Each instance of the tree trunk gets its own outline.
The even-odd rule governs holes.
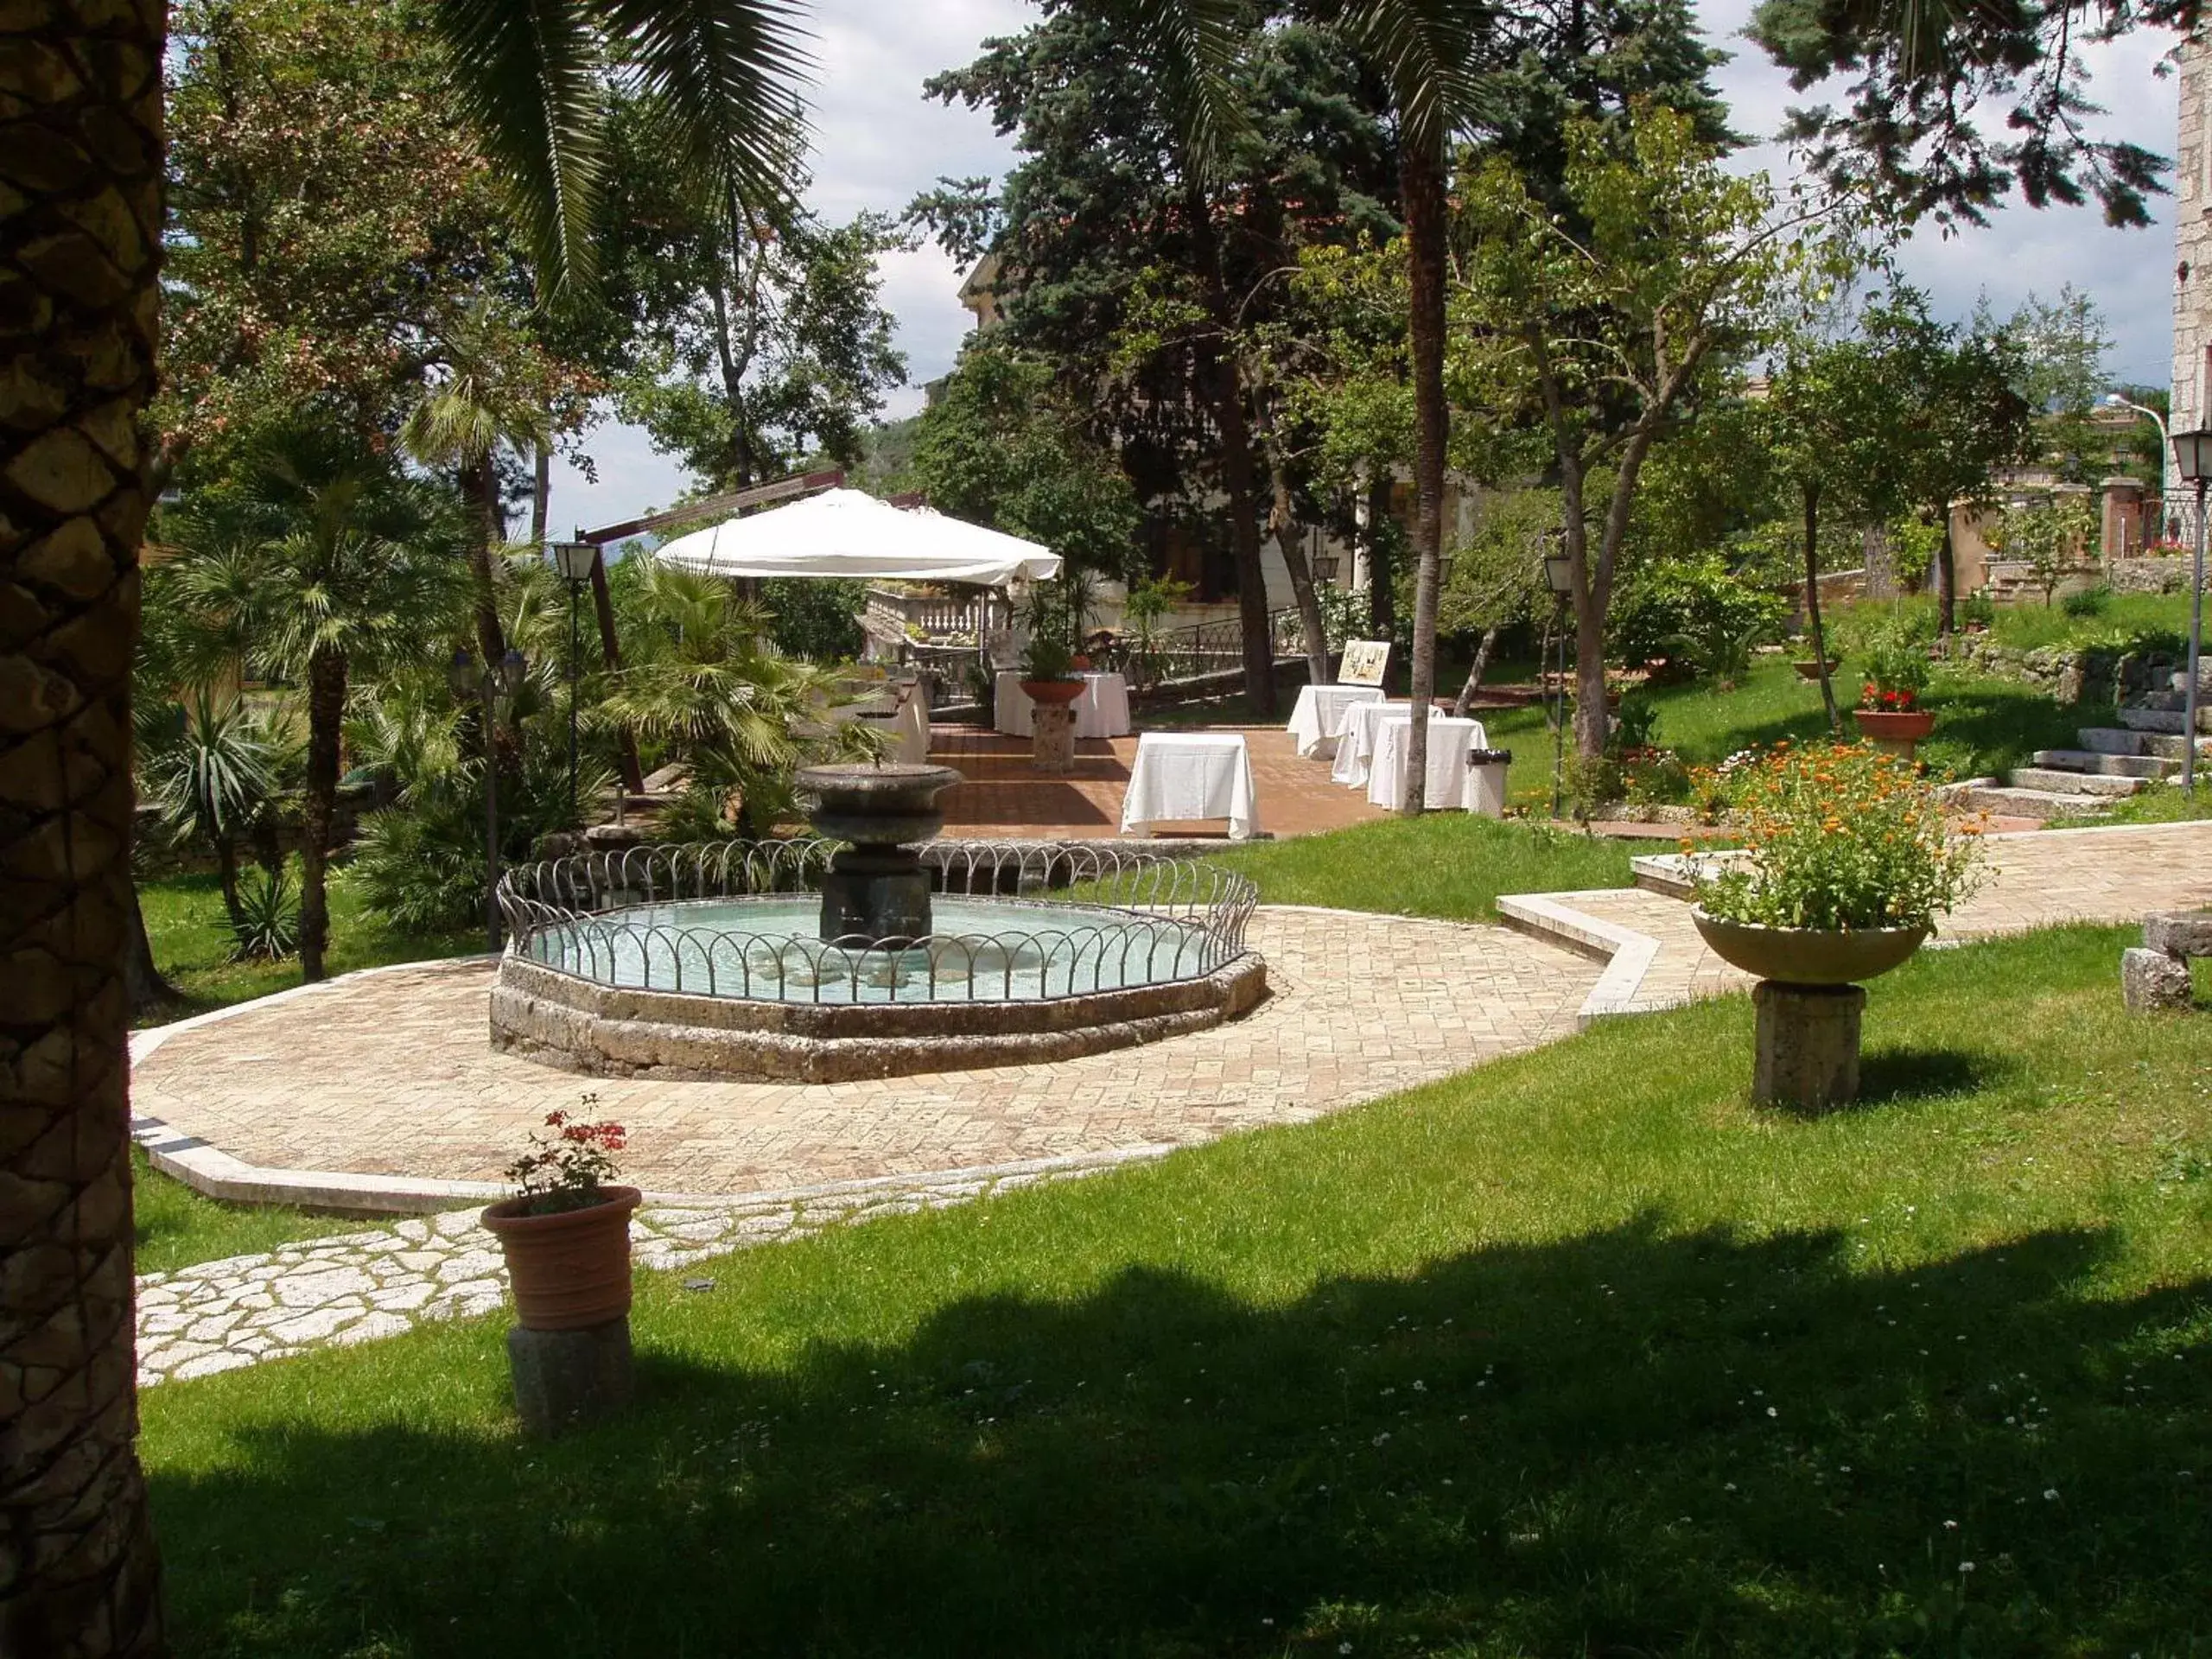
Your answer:
[[[132,1020],[162,1005],[181,1001],[181,992],[162,975],[154,957],[140,899],[134,881],[131,893],[130,945],[125,964],[125,983]]]
[[[467,549],[472,584],[474,627],[480,665],[494,670],[504,658],[506,647],[499,610],[493,550],[500,539],[495,466],[488,454],[480,465],[463,465],[459,476],[460,489],[473,525]]]
[[[1494,624],[1484,629],[1467,677],[1455,702],[1452,712],[1455,717],[1465,717],[1470,712],[1473,700],[1479,691],[1490,658],[1499,633],[1499,628]]]
[[[1947,638],[1955,632],[1956,626],[1956,573],[1951,516],[1947,507],[1941,512],[1942,536],[1937,554],[1937,579],[1939,592],[1939,634]]]
[[[1294,499],[1284,460],[1271,423],[1262,432],[1262,448],[1267,457],[1272,494],[1270,524],[1291,582],[1306,644],[1309,683],[1318,686],[1333,683],[1325,626],[1307,558],[1299,539],[1294,518]]]
[[[234,931],[242,924],[238,885],[238,860],[236,839],[226,832],[213,838],[218,863],[219,885],[228,921]]]
[[[543,549],[547,538],[547,523],[550,503],[552,447],[550,442],[535,443],[533,494],[529,543],[534,548]]]
[[[347,675],[346,658],[338,652],[325,648],[316,651],[308,661],[308,730],[303,796],[302,859],[302,876],[299,935],[303,981],[313,982],[325,978],[328,930],[327,868],[340,766],[340,743]]]
[[[1393,480],[1387,468],[1380,468],[1368,482],[1367,556],[1370,581],[1370,614],[1376,638],[1387,640],[1395,638],[1395,575],[1391,558],[1392,538],[1389,530]]]
[[[1218,338],[1202,336],[1193,346],[1194,370],[1215,420],[1221,445],[1221,476],[1228,503],[1230,538],[1237,585],[1242,654],[1247,697],[1262,715],[1274,715],[1274,650],[1262,551],[1260,497],[1242,381],[1234,354],[1219,345],[1234,328],[1235,320],[1224,281],[1211,204],[1202,184],[1193,179],[1185,190],[1194,257]]]
[[[138,550],[150,501],[151,443],[140,417],[156,390],[164,8],[158,0],[54,0],[14,14],[9,25],[10,189],[0,193],[0,277],[15,296],[4,323],[13,396],[0,428],[0,588],[12,597],[0,646],[0,1653],[56,1659],[159,1655],[164,1648],[156,1555],[137,1455],[125,972],[132,943],[130,669],[139,610]]]
[[[601,639],[602,666],[610,673],[620,670],[621,659],[614,614],[606,571],[606,562],[603,556],[593,561],[590,580],[596,624]],[[619,730],[618,741],[622,788],[632,795],[644,792],[642,768],[633,734],[626,728]]]
[[[1807,606],[1808,631],[1816,663],[1824,708],[1832,734],[1840,735],[1841,724],[1828,666],[1820,604],[1817,542],[1819,486],[1809,482],[1802,486]]]
[[[1401,187],[1409,277],[1409,341],[1416,413],[1414,471],[1416,518],[1413,541],[1415,561],[1414,609],[1410,671],[1411,718],[1408,735],[1404,816],[1417,816],[1424,810],[1429,713],[1434,692],[1437,613],[1440,584],[1443,493],[1449,423],[1443,376],[1446,316],[1445,276],[1446,224],[1441,139],[1434,153],[1418,147],[1401,152]]]

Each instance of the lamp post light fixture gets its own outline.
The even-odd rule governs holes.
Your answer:
[[[569,649],[568,671],[568,714],[569,823],[580,826],[578,792],[578,698],[580,681],[579,596],[582,584],[590,580],[600,556],[597,545],[588,542],[575,541],[551,543],[550,558],[569,591]]]
[[[448,670],[448,684],[458,699],[475,696],[480,702],[485,764],[486,879],[486,917],[487,948],[495,954],[501,947],[501,927],[497,891],[500,874],[498,799],[498,769],[495,735],[498,696],[503,692],[511,696],[521,687],[526,673],[526,663],[520,651],[510,647],[496,668],[480,670],[467,650],[456,651]]]
[[[1563,546],[1546,555],[1543,562],[1545,580],[1556,604],[1554,626],[1555,685],[1554,721],[1555,738],[1554,772],[1551,816],[1556,821],[1562,808],[1564,744],[1566,727],[1566,643],[1565,621],[1573,589],[1573,560]]]
[[[2171,511],[2172,485],[2174,461],[2173,437],[2164,417],[2157,410],[2133,402],[2117,391],[2107,392],[2100,401],[2103,406],[2110,409],[2132,410],[2139,416],[2151,420],[2158,429],[2160,438],[2161,469],[2161,518]]]
[[[2196,506],[2190,590],[2190,624],[2185,683],[2183,743],[2183,788],[2184,795],[2193,799],[2198,723],[2206,547],[2205,509],[2208,485],[2212,485],[2212,429],[2201,428],[2173,434],[2171,445],[2177,473],[2183,480],[2194,486]]]

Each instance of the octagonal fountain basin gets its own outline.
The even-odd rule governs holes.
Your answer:
[[[501,885],[512,938],[490,1001],[494,1046],[574,1070],[602,1074],[823,1082],[1065,1058],[1206,1028],[1249,1010],[1265,993],[1265,966],[1243,944],[1255,892],[1243,878],[1158,854],[1033,843],[931,842],[916,866],[931,892],[923,909],[895,905],[889,935],[826,934],[851,906],[837,891],[850,851],[823,840],[648,849],[555,861],[512,872]]]

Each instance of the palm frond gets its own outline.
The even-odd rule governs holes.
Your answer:
[[[1485,0],[1345,0],[1341,16],[1350,32],[1389,80],[1402,128],[1402,143],[1412,149],[1440,156],[1454,129],[1465,123],[1477,101],[1482,48],[1491,29],[1496,9]]]
[[[812,68],[800,7],[791,0],[599,0],[600,12],[613,49],[659,112],[678,167],[696,179],[712,181],[726,204],[773,212],[788,204],[796,159],[804,148],[804,115],[798,91]]]
[[[591,228],[603,181],[605,108],[601,48],[588,0],[434,0],[432,14],[443,41],[461,105],[487,155],[499,165],[543,270],[548,293],[591,276],[595,262]]]
[[[1230,84],[1230,73],[1238,52],[1244,6],[1237,0],[1109,0],[1103,12],[1127,33],[1139,59],[1159,83],[1163,105],[1177,124],[1191,170],[1203,178],[1215,172],[1226,142],[1249,126]]]

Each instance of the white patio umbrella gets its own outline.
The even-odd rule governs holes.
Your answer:
[[[678,537],[656,549],[652,556],[679,568],[729,578],[819,577],[949,582],[1002,587],[1017,578],[1045,579],[1059,573],[1062,558],[1041,545],[924,509],[899,509],[856,490],[838,488]]]

